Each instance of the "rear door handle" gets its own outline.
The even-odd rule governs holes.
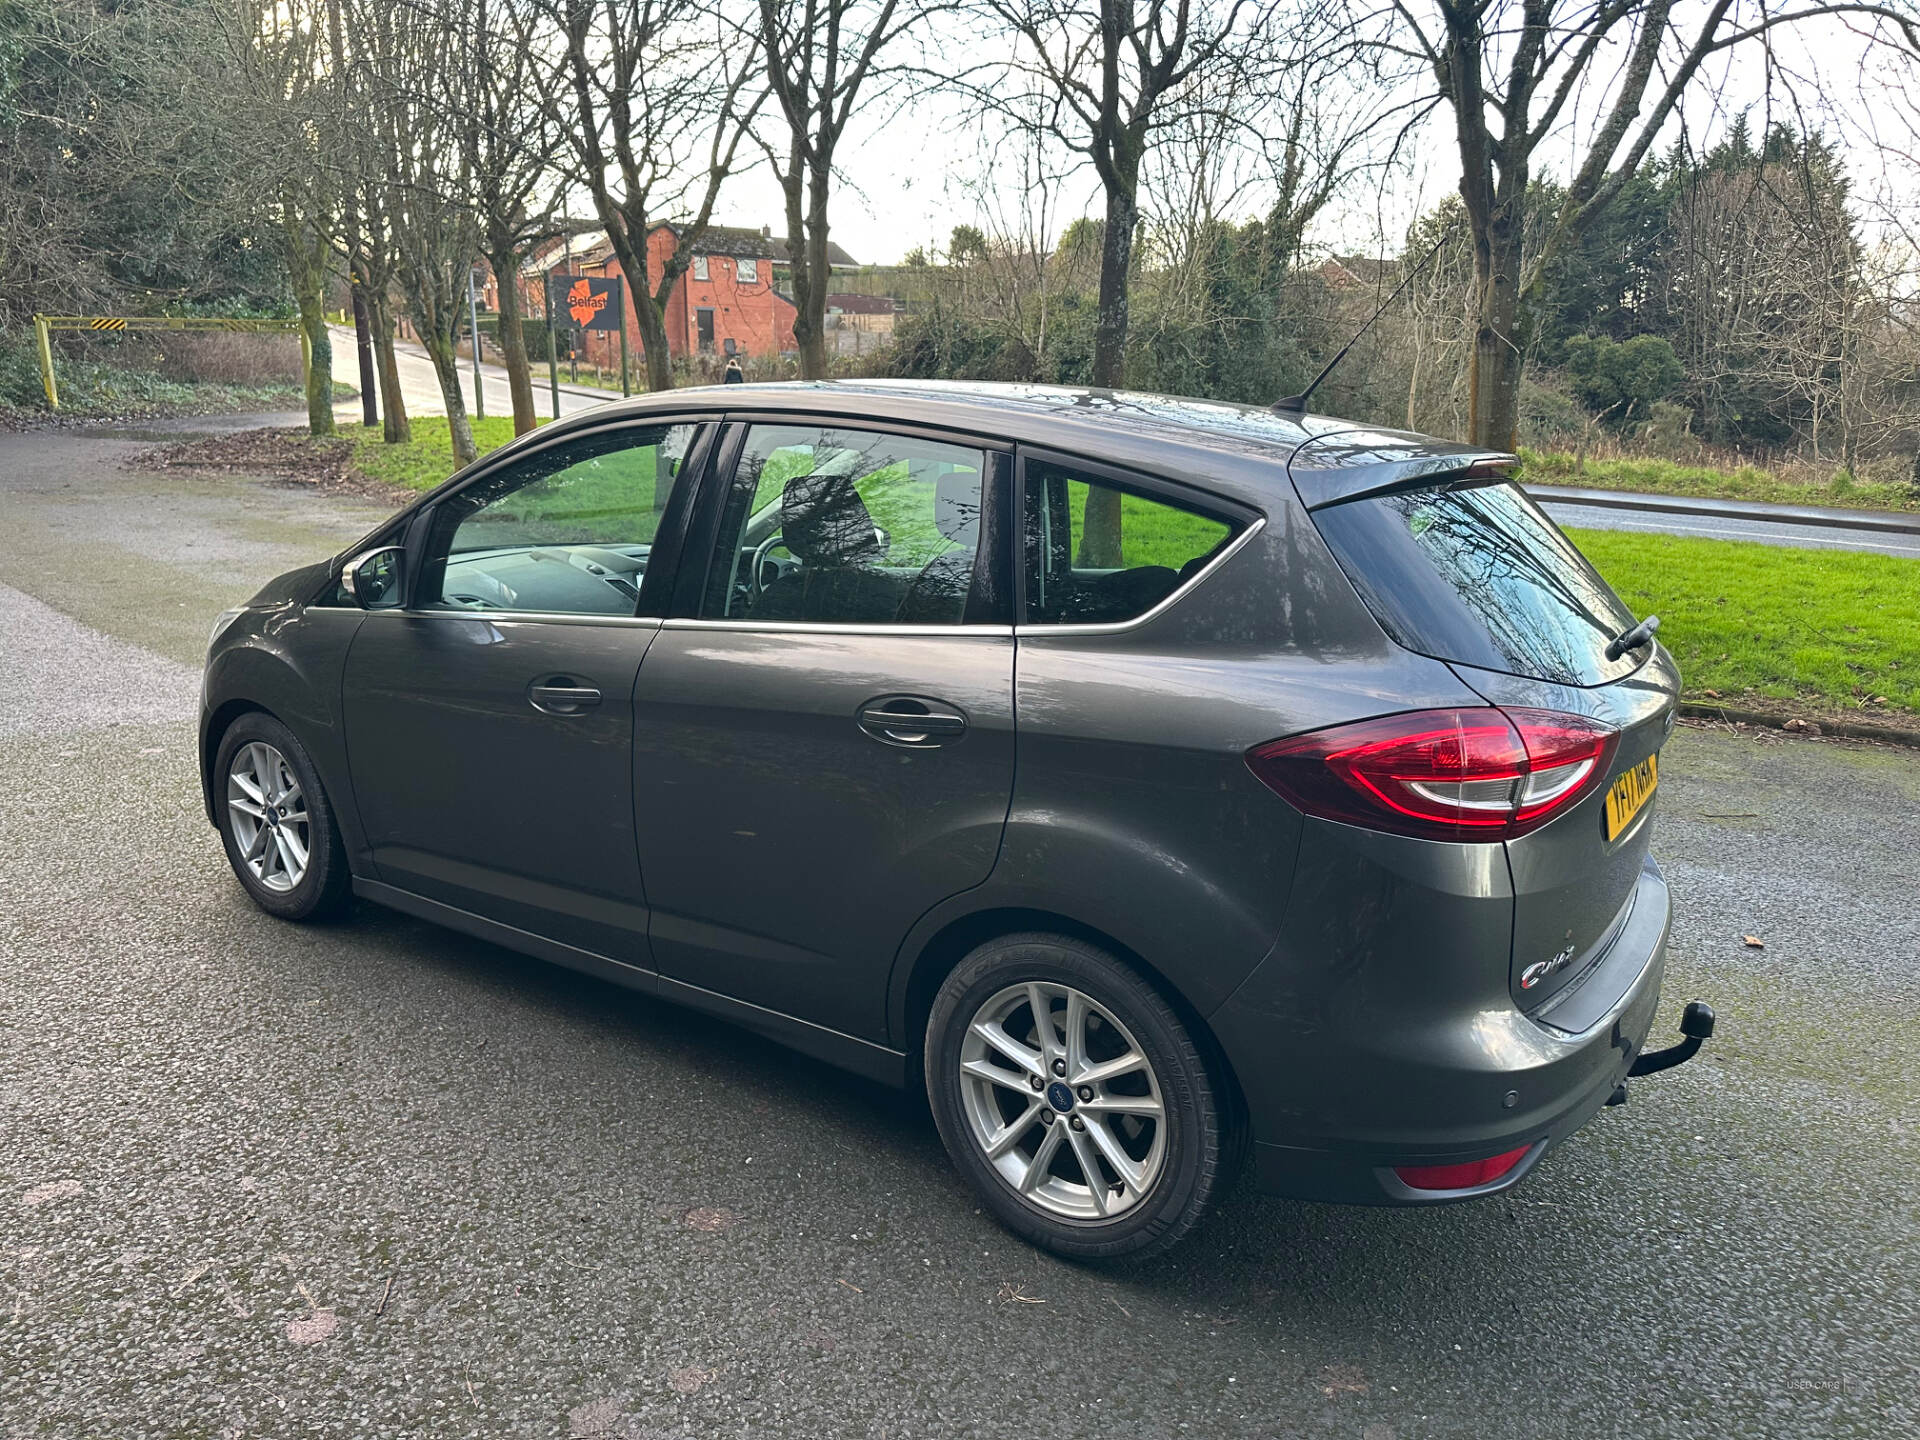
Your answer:
[[[886,743],[907,748],[927,748],[963,736],[968,723],[964,714],[942,702],[897,695],[870,702],[858,711],[858,723],[871,737]]]
[[[599,704],[603,694],[595,687],[574,684],[569,677],[556,676],[549,680],[532,682],[528,689],[529,700],[533,707],[547,713],[557,715],[574,715]]]

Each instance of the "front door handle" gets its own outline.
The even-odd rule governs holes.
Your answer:
[[[597,688],[575,683],[570,677],[557,676],[531,683],[528,689],[529,700],[533,707],[545,713],[562,716],[576,715],[600,703],[603,695]]]
[[[967,720],[963,713],[943,702],[908,696],[894,696],[872,701],[860,708],[857,718],[861,728],[872,737],[885,743],[906,748],[929,748],[961,737],[967,729]]]

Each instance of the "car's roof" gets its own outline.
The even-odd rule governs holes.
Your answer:
[[[726,411],[837,417],[962,431],[1177,475],[1199,486],[1258,503],[1287,488],[1288,463],[1309,443],[1339,437],[1338,445],[1313,445],[1311,466],[1324,493],[1326,470],[1356,470],[1334,488],[1376,488],[1383,466],[1432,470],[1436,459],[1464,464],[1485,453],[1422,435],[1370,427],[1326,415],[1279,412],[1267,407],[1133,391],[989,382],[866,379],[691,387],[648,394],[567,417],[565,428],[678,411]]]

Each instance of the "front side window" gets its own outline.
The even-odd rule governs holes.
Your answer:
[[[1206,564],[1231,540],[1236,528],[1225,521],[1158,498],[1133,493],[1050,462],[1029,459],[1025,467],[1026,620],[1030,623],[1099,624],[1133,620],[1158,604]]]
[[[418,604],[424,608],[634,616],[653,542],[672,489],[700,427],[682,424],[605,432],[540,451],[487,477],[437,506],[429,536]]]
[[[752,284],[758,282],[757,259],[742,257],[737,262],[737,279],[742,284]]]
[[[776,622],[947,625],[966,622],[979,548],[985,456],[978,449],[879,432],[814,426],[755,426],[747,437],[724,514],[701,611],[702,618]]]
[[[708,256],[695,256],[692,261],[692,273],[695,280],[706,281],[710,278]]]

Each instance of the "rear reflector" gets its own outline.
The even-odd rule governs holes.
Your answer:
[[[1587,717],[1539,710],[1484,708],[1412,711],[1256,745],[1247,755],[1248,765],[1262,782],[1310,816],[1425,838],[1458,841],[1492,841],[1515,837],[1539,827],[1581,800],[1606,778],[1619,731]]]
[[[1463,1190],[1476,1188],[1490,1183],[1508,1174],[1528,1152],[1528,1145],[1505,1153],[1466,1163],[1436,1166],[1393,1167],[1395,1175],[1409,1188],[1431,1191]]]

